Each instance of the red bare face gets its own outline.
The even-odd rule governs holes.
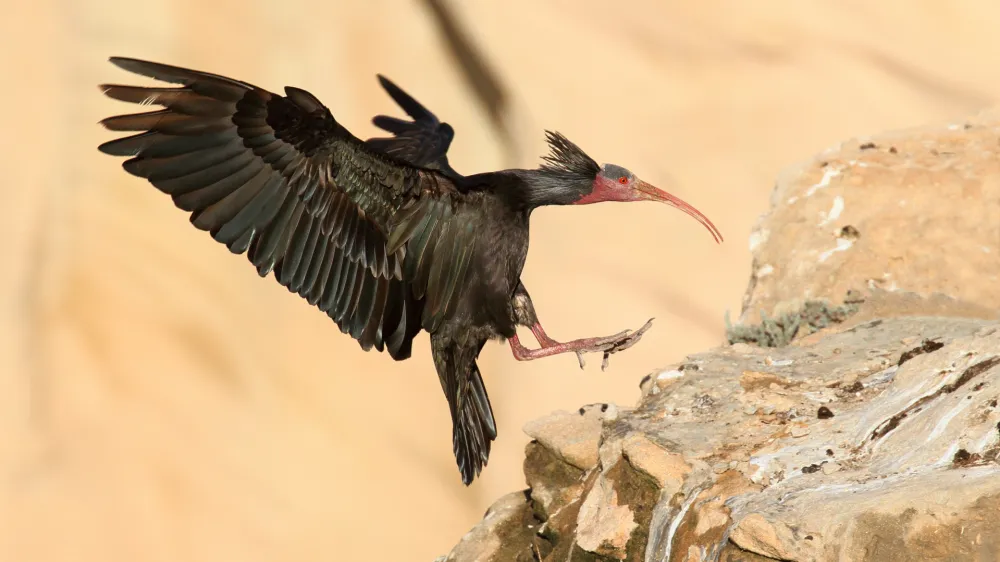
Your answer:
[[[616,180],[606,177],[598,174],[593,183],[592,191],[579,199],[575,204],[579,205],[613,201],[621,202],[638,200],[634,198],[634,191],[632,188],[632,180],[626,176],[621,176]]]
[[[639,179],[629,171],[616,165],[606,164],[595,178],[591,192],[580,198],[575,204],[579,205],[603,202],[658,201],[672,206],[693,217],[710,231],[717,242],[724,240],[721,234],[712,222],[699,211],[688,203]]]

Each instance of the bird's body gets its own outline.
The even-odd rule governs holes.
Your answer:
[[[481,246],[493,250],[475,253],[464,288],[468,297],[460,301],[454,315],[445,322],[447,329],[463,331],[474,331],[478,328],[488,330],[488,338],[509,338],[515,334],[516,322],[509,301],[518,283],[527,256],[529,235],[529,211],[513,209],[502,198],[493,193],[483,192],[470,197],[469,206],[481,211],[481,221],[477,223],[475,235],[477,247]]]
[[[395,136],[361,141],[340,124],[319,100],[304,90],[287,87],[283,97],[247,83],[203,72],[127,58],[112,58],[113,63],[131,72],[182,85],[176,89],[111,85],[102,87],[108,97],[138,104],[164,106],[160,111],[111,117],[101,122],[110,130],[138,132],[100,145],[106,154],[131,157],[123,165],[127,172],[145,179],[172,197],[176,206],[191,213],[191,222],[235,253],[246,255],[262,277],[273,271],[277,281],[327,314],[365,349],[385,350],[396,361],[410,358],[413,338],[422,330],[429,331],[434,362],[452,414],[454,452],[465,484],[471,483],[487,461],[496,432],[494,416],[476,359],[490,339],[507,339],[516,358],[526,360],[566,352],[616,352],[635,343],[645,330],[559,344],[545,335],[520,276],[528,252],[530,213],[540,206],[647,200],[665,201],[693,215],[716,235],[714,225],[685,203],[647,184],[617,165],[600,166],[561,134],[547,133],[552,152],[537,170],[508,170],[464,176],[452,169],[445,155],[455,132],[387,79],[380,77],[383,87],[413,118],[412,122],[379,115],[373,122]],[[542,348],[529,351],[519,343],[516,327],[530,327]]]

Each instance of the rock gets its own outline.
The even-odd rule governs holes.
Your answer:
[[[948,131],[878,139],[877,148],[849,149],[825,158],[841,171],[822,181],[791,178],[779,182],[780,202],[765,223],[777,232],[779,216],[791,225],[788,235],[759,242],[756,254],[766,255],[771,271],[750,290],[748,300],[776,314],[740,333],[759,336],[690,356],[643,379],[635,408],[582,409],[580,414],[559,413],[529,425],[525,464],[530,512],[513,500],[506,521],[521,521],[499,529],[496,516],[480,524],[462,543],[477,540],[491,546],[479,552],[497,552],[496,544],[514,544],[511,557],[530,550],[537,560],[651,560],[798,561],[995,560],[1000,548],[1000,406],[1000,294],[972,277],[955,256],[973,257],[972,245],[986,243],[992,227],[987,209],[975,209],[955,231],[962,241],[945,239],[944,222],[956,211],[932,208],[908,192],[938,182],[936,189],[953,197],[995,197],[1000,175],[982,156],[1000,151],[995,129],[973,125],[965,143]],[[854,236],[857,243],[819,260],[819,235],[807,232],[803,212],[830,194],[841,197],[843,209],[818,220]],[[875,287],[839,306],[813,299],[834,297],[870,275],[876,264],[893,272],[894,291]],[[923,227],[934,244],[916,249],[890,244],[889,233],[897,230],[904,246]],[[894,196],[923,207],[925,215],[891,205]],[[996,265],[979,261],[976,265],[988,279]],[[456,549],[449,560],[491,559],[461,556]],[[791,315],[781,310],[795,301],[800,308]],[[685,372],[697,365],[697,377]]]
[[[591,560],[640,560],[654,552],[658,559],[684,560],[690,551],[783,560],[894,560],[935,558],[941,552],[958,552],[973,558],[982,549],[1000,549],[1000,527],[984,524],[1000,515],[1000,323],[975,318],[901,317],[875,320],[856,327],[827,331],[815,341],[746,354],[722,348],[689,357],[700,362],[699,377],[684,377],[667,393],[645,393],[635,409],[621,409],[617,419],[602,421],[600,441],[589,440],[598,463],[584,472],[536,443],[528,446],[530,459],[546,453],[550,462],[531,464],[529,497],[541,525],[535,538],[546,545],[543,560],[565,560],[569,553],[587,553]],[[742,404],[749,396],[782,391],[783,407],[770,413],[747,414]],[[823,419],[815,415],[820,401],[837,414]],[[765,366],[768,354],[783,366]],[[939,534],[949,550],[934,542]]]
[[[526,492],[511,493],[502,497],[488,509],[482,522],[465,535],[448,556],[440,557],[434,562],[448,562],[460,560],[473,560],[485,562],[532,562],[537,559],[533,555],[535,529],[539,523],[533,516]]]
[[[620,505],[618,495],[609,479],[600,478],[586,496],[578,514],[576,544],[585,551],[621,560],[625,558],[627,544],[636,525],[634,512],[627,506]]]
[[[866,292],[876,290],[913,292],[918,297],[910,303],[940,315],[943,308],[958,311],[953,301],[942,307],[938,300],[960,301],[962,316],[996,318],[1000,309],[1000,192],[1000,145],[997,141],[1000,112],[986,112],[960,126],[931,127],[882,135],[861,141],[854,138],[782,173],[771,196],[772,209],[757,223],[749,244],[754,260],[739,322],[749,325],[761,321],[763,313],[773,318],[800,311],[805,303],[843,300],[849,291]],[[832,306],[819,312],[835,321],[852,310]]]
[[[547,417],[532,421],[525,425],[524,430],[531,438],[537,441],[557,455],[566,462],[582,470],[588,470],[597,464],[597,443],[600,436],[602,415],[594,411],[581,408],[579,414],[562,411],[554,413]]]
[[[776,524],[769,521],[762,515],[758,513],[751,513],[738,522],[732,530],[729,537],[732,542],[744,550],[779,560],[792,560],[800,557],[793,545],[796,541],[792,531],[789,527],[780,522]]]
[[[623,456],[634,468],[651,477],[655,480],[663,492],[671,494],[678,492],[686,476],[691,470],[690,466],[685,462],[683,455],[671,452],[653,442],[645,435],[634,433],[624,439],[622,451]]]
[[[801,424],[795,424],[790,427],[790,433],[792,437],[803,437],[811,433],[807,425]]]
[[[536,442],[531,442],[526,447],[524,470],[527,482],[531,490],[531,496],[536,505],[536,510],[541,513],[555,514],[579,499],[583,486],[581,480],[586,473],[561,459],[550,450]]]

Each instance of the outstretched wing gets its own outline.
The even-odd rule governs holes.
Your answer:
[[[422,327],[432,331],[453,307],[473,251],[471,237],[463,237],[472,219],[453,183],[437,172],[419,168],[371,149],[340,125],[320,100],[303,90],[286,86],[284,97],[247,83],[204,72],[127,58],[111,58],[111,62],[128,71],[182,86],[169,88],[105,85],[101,88],[110,98],[139,104],[163,106],[163,110],[105,118],[101,123],[110,130],[139,132],[101,144],[99,150],[111,155],[129,156],[122,167],[171,196],[176,206],[191,213],[191,222],[236,253],[246,253],[262,277],[272,271],[279,282],[325,312],[366,350],[387,348],[395,360],[409,358],[412,339]]]
[[[417,166],[440,170],[448,177],[455,178],[460,176],[448,164],[447,153],[454,136],[454,129],[447,123],[443,123],[430,111],[390,80],[380,74],[378,78],[381,85],[393,99],[414,121],[407,121],[393,117],[382,115],[375,116],[372,121],[376,126],[395,135],[389,138],[378,137],[369,139],[365,143],[383,152]]]

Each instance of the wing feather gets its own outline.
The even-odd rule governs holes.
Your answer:
[[[409,357],[412,339],[420,329],[436,329],[454,308],[473,250],[465,243],[473,238],[461,210],[464,200],[453,179],[420,163],[386,154],[352,136],[316,97],[302,89],[285,87],[285,97],[241,81],[214,74],[135,59],[114,58],[110,61],[126,70],[180,87],[101,86],[106,96],[123,102],[163,107],[155,111],[107,117],[102,123],[108,130],[134,133],[99,145],[105,154],[128,157],[122,168],[169,195],[177,207],[190,213],[190,222],[236,253],[246,255],[262,277],[273,271],[276,281],[326,313],[364,348],[387,349],[396,360]],[[437,162],[450,144],[449,128],[388,80],[382,85],[419,124],[419,128],[392,124],[418,152],[404,153]]]
[[[390,96],[413,120],[407,121],[398,118],[382,115],[375,116],[372,121],[376,126],[395,135],[390,138],[372,138],[365,141],[373,148],[417,166],[439,170],[446,175],[453,178],[460,177],[450,166],[447,159],[447,153],[454,136],[454,130],[449,124],[441,122],[436,115],[386,77],[378,75],[379,83]]]

